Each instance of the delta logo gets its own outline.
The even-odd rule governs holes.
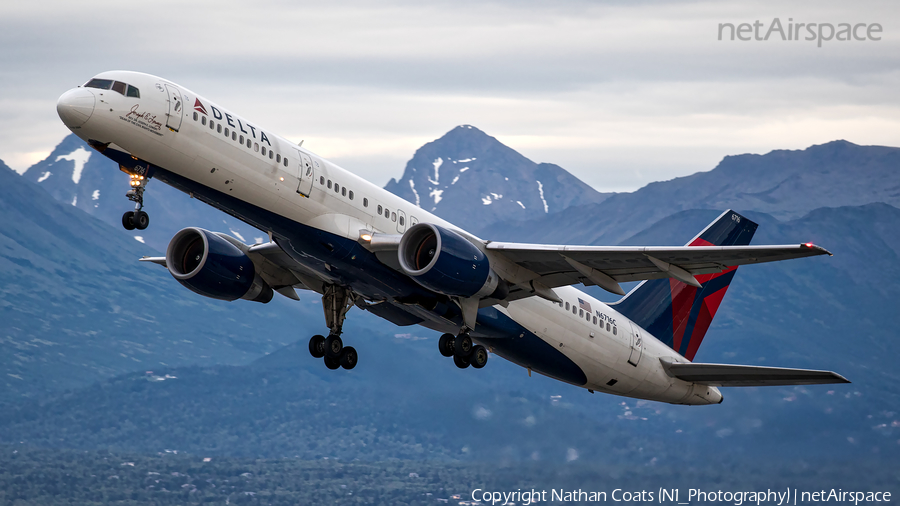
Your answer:
[[[208,114],[205,108],[201,102],[197,99],[195,98],[194,110],[208,116]]]

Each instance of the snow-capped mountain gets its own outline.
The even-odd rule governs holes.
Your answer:
[[[57,201],[72,205],[121,230],[158,251],[164,251],[171,237],[180,229],[190,226],[196,226],[230,234],[249,244],[262,241],[265,237],[264,233],[184,194],[162,183],[151,181],[146,188],[144,209],[150,214],[151,224],[147,230],[124,231],[121,225],[121,216],[125,212],[133,209],[134,204],[125,198],[125,193],[130,189],[128,176],[119,170],[117,165],[97,152],[73,134],[69,134],[46,159],[30,167],[23,175],[26,179],[37,183],[51,194]]]
[[[395,194],[464,228],[476,233],[491,223],[503,220],[526,220],[557,212],[573,205],[594,204],[605,200],[610,194],[601,194],[557,165],[533,162],[475,127],[462,124],[440,138],[421,147],[407,164],[403,176],[398,180],[392,179],[385,188]]]

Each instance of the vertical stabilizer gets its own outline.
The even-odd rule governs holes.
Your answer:
[[[689,360],[693,359],[737,269],[736,265],[716,274],[702,274],[695,277],[702,287],[698,288],[671,278],[644,281],[618,302],[611,305],[617,310]],[[747,246],[759,225],[729,209],[721,215],[686,245],[691,246]]]

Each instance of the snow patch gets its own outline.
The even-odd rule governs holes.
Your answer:
[[[521,206],[522,209],[526,209],[526,207],[520,202],[522,201],[516,201],[517,204]]]
[[[440,157],[433,162],[434,170],[434,178],[432,181],[429,177],[429,181],[433,184],[439,184],[439,169],[443,162],[442,158]]]
[[[239,232],[236,231],[230,228],[229,230],[233,236],[237,238],[243,242],[247,242],[246,241]]]
[[[92,193],[92,200],[99,200],[100,192],[99,188]]]
[[[134,239],[139,242],[143,244],[145,244],[145,242],[142,236],[134,236]]]
[[[490,205],[492,202],[492,200],[490,196],[484,196],[486,197],[482,197],[483,206],[484,205]]]
[[[57,157],[55,161],[66,160],[73,161],[75,165],[73,170],[72,179],[75,184],[79,183],[85,165],[92,153],[80,146],[78,149],[66,155],[61,155]]]
[[[544,206],[545,213],[548,213],[549,211],[548,205],[545,199],[543,189],[542,183],[538,180],[537,182],[539,189],[539,194]]]
[[[441,201],[442,197],[443,190],[435,189],[433,189],[429,194],[429,196],[433,197],[435,206]]]
[[[72,206],[76,206],[77,204],[77,195],[75,195],[71,204]]]
[[[414,181],[410,178],[409,183],[411,189],[415,196],[415,205],[420,208],[420,197],[415,187]]]
[[[52,174],[50,171],[47,171],[43,173],[37,181],[37,183],[40,183],[44,181],[49,178]]]

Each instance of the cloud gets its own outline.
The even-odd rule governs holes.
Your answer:
[[[354,2],[328,3],[268,1],[261,2],[121,3],[94,0],[78,3],[47,0],[39,3],[8,2],[0,7],[0,72],[5,86],[0,105],[0,158],[20,170],[51,149],[67,132],[56,117],[55,100],[64,91],[107,69],[131,69],[162,75],[308,147],[380,185],[399,175],[415,149],[460,124],[473,124],[535,160],[557,163],[601,190],[632,190],[650,181],[711,169],[726,154],[800,148],[841,138],[857,143],[900,145],[896,90],[900,84],[900,48],[890,32],[900,16],[893,2],[820,2],[787,6],[778,2],[567,2],[550,5],[540,2]],[[887,28],[882,42],[831,42],[820,48],[803,41],[716,41],[718,23],[768,21],[775,17],[808,22],[878,22]]]

